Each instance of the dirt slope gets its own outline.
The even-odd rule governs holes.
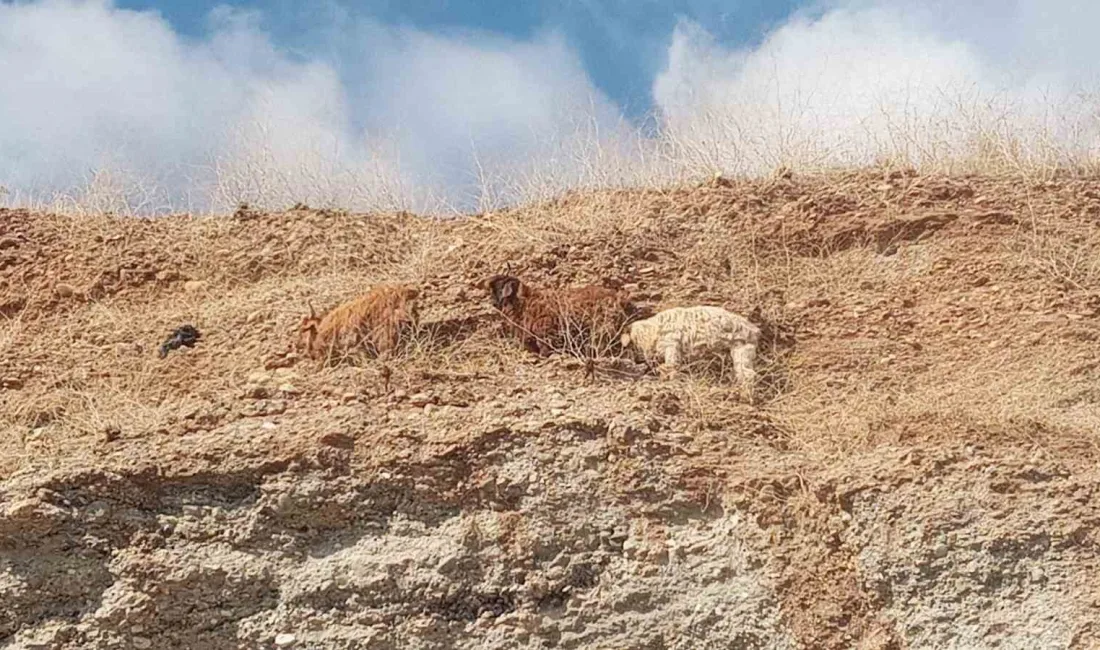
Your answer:
[[[0,211],[0,648],[1097,648],[1100,641],[1100,179],[1061,177],[1041,181],[872,171],[824,177],[783,177],[663,191],[591,193],[456,221],[311,210],[141,221]],[[748,405],[720,375],[661,380],[626,360],[601,358],[592,379],[568,353],[537,363],[501,337],[480,281],[508,263],[525,279],[550,286],[592,281],[623,287],[654,308],[706,302],[753,314],[767,330],[761,395]],[[375,360],[322,369],[289,353],[288,344],[308,301],[325,308],[383,279],[423,286],[426,329],[393,370],[389,391]],[[200,344],[159,359],[155,349],[173,328],[187,321],[204,332]]]

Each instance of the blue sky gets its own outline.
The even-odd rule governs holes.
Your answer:
[[[118,2],[118,7],[159,11],[180,33],[201,38],[208,30],[207,14],[219,5],[262,10],[261,26],[288,50],[316,54],[326,48],[316,37],[334,22],[360,18],[436,33],[477,30],[525,40],[542,30],[557,30],[580,57],[591,81],[632,117],[652,109],[651,91],[654,78],[666,61],[668,46],[678,19],[688,19],[702,26],[722,44],[732,47],[750,47],[759,43],[767,33],[780,25],[796,10],[811,5],[807,0],[454,0],[376,0],[334,3],[281,0],[269,2],[217,2],[209,0],[129,0]]]

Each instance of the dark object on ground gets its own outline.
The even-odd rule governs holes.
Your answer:
[[[185,324],[175,329],[171,336],[159,347],[159,358],[165,358],[170,350],[175,350],[183,346],[190,348],[194,346],[202,336],[196,328],[189,324]]]

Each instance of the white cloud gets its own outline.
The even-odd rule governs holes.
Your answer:
[[[70,190],[86,181],[91,170],[111,169],[113,178],[137,179],[147,188],[155,184],[162,191],[156,198],[175,207],[224,208],[239,199],[279,206],[299,201],[368,208],[390,198],[425,201],[424,188],[432,188],[439,198],[468,205],[476,188],[474,150],[484,171],[504,187],[516,184],[515,172],[572,138],[588,117],[613,128],[618,112],[589,82],[579,61],[553,33],[525,42],[474,34],[443,37],[349,20],[334,22],[327,37],[358,45],[343,48],[340,69],[321,59],[294,60],[275,46],[259,26],[259,15],[222,8],[210,14],[210,36],[197,41],[180,38],[156,13],[121,10],[105,0],[40,0],[30,3],[0,4],[0,73],[5,101],[0,102],[0,184],[23,196]]]
[[[559,176],[577,172],[563,161],[550,162],[563,147],[588,146],[594,137],[593,124],[612,132],[620,117],[615,106],[591,84],[578,57],[553,33],[539,35],[527,43],[476,33],[443,37],[405,29],[387,29],[374,25],[360,27],[365,50],[353,54],[370,63],[350,75],[349,86],[366,89],[355,104],[356,120],[375,132],[394,134],[405,163],[415,172],[417,184],[441,189],[450,199],[467,197],[478,192],[478,172],[513,183],[525,172],[537,173],[539,164],[555,164]]]
[[[780,164],[819,165],[866,163],[888,156],[929,163],[953,162],[982,151],[981,146],[1006,146],[1011,138],[1022,138],[1024,153],[1046,156],[1054,145],[1065,155],[1096,149],[1095,103],[1075,96],[1074,91],[1090,85],[1090,65],[1100,53],[1100,41],[1086,37],[1083,25],[1100,16],[1100,8],[1070,1],[1022,0],[1012,3],[986,1],[913,3],[897,0],[831,2],[819,16],[799,15],[771,34],[760,47],[750,51],[727,50],[715,44],[701,27],[684,21],[674,31],[667,68],[654,83],[654,98],[667,120],[669,131],[693,164],[737,171],[761,172]]]
[[[863,163],[886,157],[941,163],[992,151],[1027,156],[1096,154],[1098,147],[1096,101],[1072,94],[1080,88],[1097,89],[1094,69],[1100,45],[1089,29],[1100,21],[1100,4],[1066,0],[928,0],[821,0],[814,15],[798,14],[752,50],[728,50],[691,22],[680,22],[668,48],[668,67],[654,80],[653,99],[665,118],[663,138],[645,139],[591,82],[578,57],[554,31],[520,41],[478,32],[435,34],[358,20],[333,0],[311,22],[308,53],[292,55],[261,29],[263,14],[223,8],[211,12],[205,37],[182,38],[157,13],[120,10],[108,0],[38,0],[15,3],[0,1],[0,185],[12,191],[9,202],[63,192],[97,209],[228,209],[239,199],[276,208],[299,202],[362,209],[399,203],[422,209],[442,202],[468,209],[486,197],[510,201],[572,186],[629,182],[675,172],[766,171],[779,164],[812,165]]]

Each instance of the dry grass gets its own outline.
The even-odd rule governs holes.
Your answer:
[[[186,430],[183,413],[197,409],[214,415],[206,427],[215,429],[252,408],[240,398],[254,374],[284,363],[297,395],[283,397],[306,409],[349,394],[382,400],[387,366],[391,390],[470,384],[475,402],[534,376],[541,382],[584,385],[585,364],[561,359],[537,363],[512,340],[503,337],[481,282],[510,262],[519,276],[545,287],[606,282],[627,288],[639,302],[656,309],[681,304],[718,304],[765,321],[768,341],[760,353],[761,388],[755,406],[736,398],[727,368],[720,367],[661,382],[620,358],[609,338],[596,353],[566,344],[564,357],[596,357],[591,381],[624,390],[622,401],[604,404],[607,409],[630,411],[629,387],[653,381],[678,398],[675,416],[691,430],[712,431],[753,412],[773,423],[770,445],[818,462],[918,441],[1029,444],[1052,454],[1096,455],[1098,406],[1088,359],[1095,342],[1097,227],[1093,218],[1100,184],[1077,175],[1025,184],[1013,177],[924,175],[887,168],[820,176],[778,175],[752,181],[723,181],[655,190],[580,193],[466,219],[433,221],[401,214],[360,215],[341,211],[241,212],[234,217],[180,217],[138,222],[119,217],[34,215],[13,223],[43,248],[36,276],[8,271],[6,289],[27,299],[27,308],[0,323],[0,353],[24,387],[0,392],[0,426],[7,431],[3,472],[94,449],[107,429],[118,426],[127,440]],[[379,282],[407,282],[422,287],[423,324],[404,353],[387,364],[365,358],[325,369],[305,361],[283,361],[308,299],[323,310]],[[175,352],[162,362],[151,353],[172,328],[185,321],[196,325],[205,335],[197,350]],[[100,293],[60,300],[54,292],[58,281],[83,291],[107,277]],[[147,269],[122,282],[119,269]]]
[[[372,136],[367,144],[318,142],[305,135],[292,142],[279,141],[271,124],[260,121],[233,126],[218,155],[208,160],[180,162],[167,176],[156,176],[132,166],[95,170],[73,186],[40,191],[0,186],[0,205],[82,216],[109,214],[131,216],[171,213],[225,214],[244,204],[266,211],[286,210],[298,204],[322,209],[388,212],[403,210],[450,217],[550,202],[566,193],[671,187],[703,181],[718,173],[737,179],[758,178],[782,168],[803,175],[869,168],[913,169],[925,174],[1006,176],[1028,181],[1053,179],[1066,173],[1094,174],[1100,167],[1096,92],[1082,92],[1021,98],[971,87],[922,89],[920,98],[882,98],[878,105],[833,107],[812,92],[804,97],[781,79],[760,79],[761,86],[743,89],[755,97],[700,98],[667,114],[645,116],[635,122],[601,123],[588,107],[570,104],[552,131],[530,137],[523,156],[505,153],[492,160],[473,149],[462,170],[407,167],[396,134]],[[424,178],[444,178],[451,184],[449,191],[415,182]]]

